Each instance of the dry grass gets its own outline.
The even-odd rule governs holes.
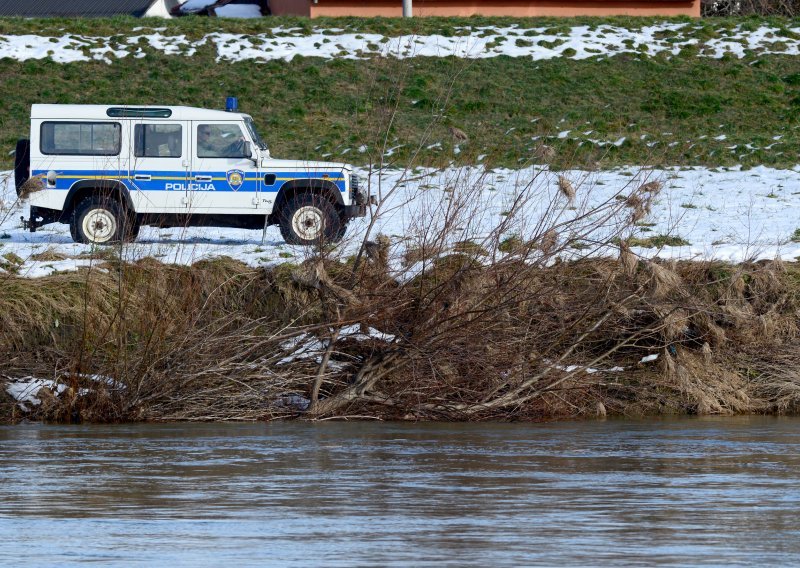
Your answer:
[[[0,298],[0,375],[52,377],[69,387],[60,398],[41,392],[43,403],[30,417],[54,420],[255,420],[303,416],[307,413],[291,401],[309,396],[310,384],[320,384],[319,415],[357,414],[388,418],[412,415],[421,419],[538,419],[565,416],[671,413],[724,414],[747,412],[794,412],[800,409],[800,375],[794,371],[800,354],[796,340],[796,318],[800,306],[796,266],[768,263],[737,266],[689,263],[667,266],[648,261],[633,279],[623,263],[597,259],[532,268],[516,256],[494,266],[478,263],[462,253],[437,257],[432,270],[405,285],[383,288],[381,255],[366,261],[352,290],[343,286],[351,276],[341,264],[312,260],[302,265],[256,270],[228,258],[189,267],[164,266],[150,259],[109,272],[85,270],[33,280],[4,278]],[[394,340],[328,340],[345,324],[392,333]],[[0,398],[0,419],[11,422],[22,415],[7,398]],[[582,365],[604,368],[623,367],[625,371],[592,374],[580,371]],[[319,358],[327,349],[336,365],[319,374]],[[287,365],[281,361],[310,344],[319,346]],[[659,352],[658,364],[635,365],[643,354]],[[350,390],[361,377],[369,383],[357,394]],[[94,374],[114,379],[108,383],[89,378]]]
[[[570,205],[575,202],[576,195],[576,191],[572,183],[563,174],[558,176],[557,184],[560,191],[564,196],[567,200]]]
[[[630,249],[630,248],[625,241],[620,241],[619,246],[619,259],[624,271],[627,276],[632,277],[636,272],[638,265],[639,259]]]
[[[662,299],[678,291],[682,288],[682,284],[681,277],[675,272],[669,268],[655,261],[647,261],[645,265],[651,276],[650,282],[652,295],[658,299]]]

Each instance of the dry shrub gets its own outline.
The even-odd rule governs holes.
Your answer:
[[[366,256],[375,266],[379,267],[385,271],[388,270],[389,257],[391,244],[391,239],[387,236],[380,233],[374,241],[367,241],[364,246]]]
[[[789,345],[778,349],[774,349],[768,352],[760,351],[745,353],[741,354],[738,362],[740,367],[744,369],[749,379],[749,391],[751,395],[758,403],[758,407],[752,410],[757,411],[782,414],[800,412],[800,371],[797,362],[800,357],[800,348],[796,345]]]
[[[409,266],[419,262],[431,262],[444,252],[444,247],[438,243],[422,243],[421,245],[409,247],[405,250],[403,258],[403,263],[405,266]]]
[[[545,255],[548,256],[552,254],[559,244],[558,233],[555,229],[550,229],[534,241],[534,246]]]
[[[537,147],[534,153],[535,158],[543,161],[546,163],[552,161],[556,156],[556,152],[554,148],[550,146],[544,144]]]
[[[626,241],[620,241],[619,246],[619,259],[624,271],[627,276],[631,277],[635,275],[639,262],[638,258],[631,250]]]
[[[643,207],[645,200],[641,197],[639,193],[632,193],[625,198],[624,202],[626,206],[632,209],[638,209]]]
[[[68,257],[65,255],[56,251],[51,248],[49,248],[44,251],[37,253],[32,254],[30,258],[35,261],[48,262],[53,262],[66,260]]]
[[[663,309],[656,308],[654,311],[661,322],[662,335],[668,343],[678,340],[686,336],[690,325],[690,319],[688,313],[682,309],[669,309],[665,314]]]
[[[22,185],[19,189],[19,199],[27,199],[31,194],[45,189],[44,185],[43,180],[39,177],[34,176],[27,179]]]
[[[299,285],[317,290],[322,298],[333,298],[336,302],[348,306],[352,306],[360,302],[353,292],[337,284],[331,277],[326,269],[323,259],[310,259],[292,272],[292,277]]]
[[[650,280],[650,287],[653,298],[662,299],[681,290],[682,286],[682,280],[679,274],[667,267],[662,265],[655,261],[649,261],[644,264],[651,275]]]
[[[717,347],[723,346],[727,339],[726,331],[714,321],[713,317],[708,312],[700,311],[691,316],[690,320],[695,333],[702,341],[707,342],[710,346]]]
[[[647,193],[651,196],[655,196],[659,194],[663,187],[662,183],[658,181],[650,181],[640,186],[638,190],[639,193]]]
[[[683,410],[702,415],[713,414],[733,414],[749,411],[751,402],[747,392],[747,383],[742,377],[725,367],[709,361],[700,353],[682,349],[677,351],[674,357],[666,349],[663,354],[663,369],[665,382],[664,386],[676,390],[684,406]]]
[[[796,17],[800,14],[800,2],[796,0],[701,0],[701,13],[702,17],[716,16],[720,17],[741,16],[773,16]]]
[[[785,276],[787,272],[785,264],[781,261],[768,261],[756,264],[752,269],[748,290],[750,300],[759,311],[767,310],[771,306],[779,303],[788,290]]]
[[[576,195],[576,191],[569,179],[562,175],[559,175],[558,178],[557,183],[559,190],[562,194],[567,200],[570,205],[574,202]]]

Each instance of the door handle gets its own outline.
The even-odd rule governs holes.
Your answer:
[[[212,181],[212,176],[208,175],[196,175],[195,177],[195,181],[203,182],[207,182]]]
[[[151,175],[139,174],[135,174],[134,176],[134,180],[139,181],[151,181]]]

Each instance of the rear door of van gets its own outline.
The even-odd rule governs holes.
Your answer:
[[[135,190],[130,193],[138,213],[178,213],[185,212],[187,207],[187,194],[189,179],[190,151],[188,122],[153,118],[131,118],[131,146],[130,177],[132,186]]]

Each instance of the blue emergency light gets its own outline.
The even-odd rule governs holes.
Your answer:
[[[226,111],[230,112],[234,112],[238,110],[238,99],[235,97],[227,97],[226,100]]]

